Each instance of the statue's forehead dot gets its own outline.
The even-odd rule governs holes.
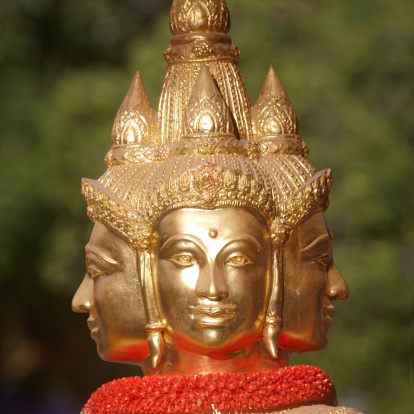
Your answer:
[[[218,234],[218,231],[215,229],[210,229],[208,233],[209,237],[212,238],[216,238]]]

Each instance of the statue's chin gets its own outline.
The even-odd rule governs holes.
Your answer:
[[[106,361],[110,362],[125,363],[137,365],[141,364],[150,354],[148,343],[149,342],[145,342],[124,346],[110,352],[106,352],[101,354],[98,352],[101,358]]]
[[[312,337],[312,341],[307,338],[282,332],[280,336],[279,346],[286,351],[290,353],[296,354],[301,353],[321,350],[325,349],[327,345],[327,337],[326,335],[323,337],[319,335],[316,337]]]
[[[259,335],[255,337],[246,337],[238,336],[236,337],[223,339],[223,337],[213,338],[209,337],[204,340],[206,341],[196,341],[185,338],[175,338],[173,341],[179,350],[192,353],[206,356],[215,359],[229,359],[239,352],[252,347],[263,338]]]

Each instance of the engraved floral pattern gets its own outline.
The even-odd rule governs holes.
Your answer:
[[[273,98],[258,104],[257,111],[256,126],[258,135],[266,135],[268,136],[282,134],[298,134],[298,129],[296,115],[293,107],[290,101],[283,97],[281,98]]]
[[[228,7],[224,0],[174,0],[170,17],[170,26],[172,34],[179,34],[199,31],[220,32],[227,33],[230,27],[230,19]]]

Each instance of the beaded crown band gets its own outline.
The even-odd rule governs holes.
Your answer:
[[[251,174],[243,175],[225,168],[207,163],[197,168],[172,177],[166,182],[162,181],[156,188],[145,186],[132,194],[128,194],[131,201],[127,203],[121,199],[122,194],[116,195],[122,186],[115,187],[114,192],[109,190],[98,181],[85,179],[82,182],[82,192],[88,205],[88,215],[91,220],[104,223],[127,238],[135,249],[145,251],[149,246],[149,239],[160,219],[170,211],[181,208],[195,208],[210,209],[226,207],[242,207],[261,215],[266,221],[271,231],[271,240],[277,244],[285,241],[294,227],[311,213],[319,208],[326,209],[329,203],[328,195],[332,181],[330,169],[320,172],[309,182],[292,194],[285,203],[277,203],[280,194],[275,194],[272,187],[266,187],[264,180],[256,181]],[[261,173],[260,166],[251,163],[252,173]],[[145,183],[142,177],[134,179]]]
[[[211,209],[223,207],[243,207],[256,212],[260,211],[262,215],[270,225],[277,210],[271,190],[264,187],[264,182],[260,183],[248,175],[242,175],[217,165],[203,164],[199,167],[173,176],[166,182],[162,181],[158,186],[153,189],[145,186],[133,195],[134,209],[127,205],[112,193],[112,195],[99,182],[84,179],[82,183],[82,192],[88,204],[88,215],[91,220],[103,222],[121,233],[129,239],[133,247],[144,252],[149,246],[149,237],[162,216],[175,209],[182,208],[198,208]],[[251,163],[252,171],[257,174],[259,167]]]

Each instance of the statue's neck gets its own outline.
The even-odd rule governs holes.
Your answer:
[[[217,357],[218,358],[188,352],[176,348],[167,350],[160,363],[155,369],[150,364],[150,358],[144,361],[143,368],[145,375],[171,376],[176,375],[180,376],[199,375],[215,373],[254,372],[258,372],[267,370],[280,368],[288,365],[290,354],[279,348],[279,355],[277,359],[271,358],[262,341],[250,348],[234,354]]]

